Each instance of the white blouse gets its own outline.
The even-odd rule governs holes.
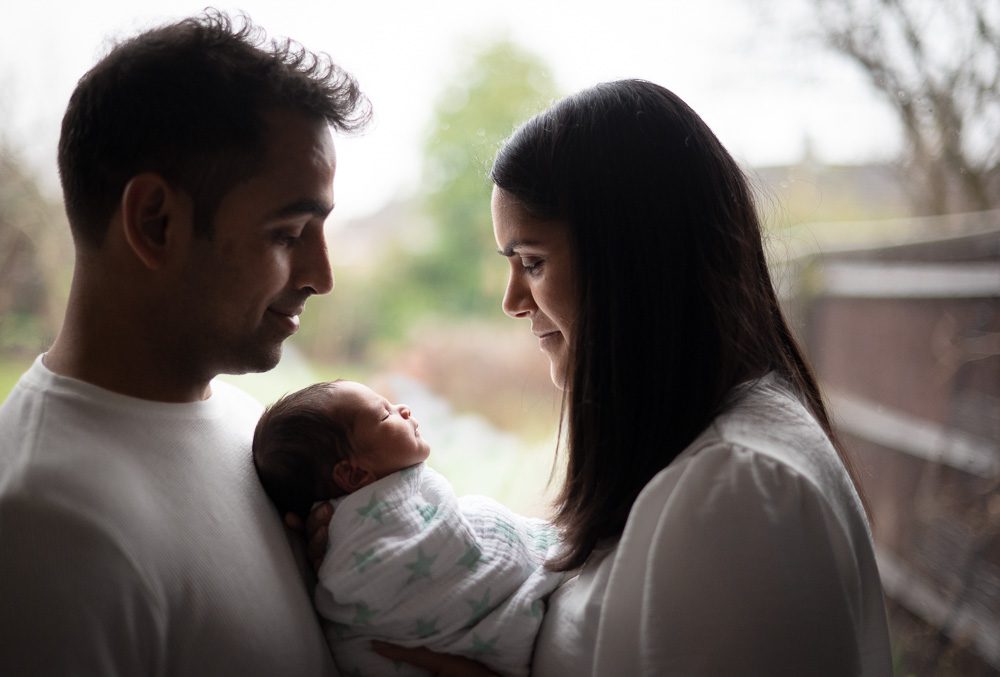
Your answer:
[[[890,648],[882,593],[867,520],[849,476],[821,428],[798,400],[773,375],[735,394],[732,406],[645,487],[634,504],[620,541],[598,551],[553,594],[536,644],[532,674],[539,676],[740,675],[891,676]]]

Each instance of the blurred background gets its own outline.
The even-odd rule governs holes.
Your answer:
[[[239,6],[274,36],[288,36],[329,55],[357,77],[375,105],[375,123],[364,136],[338,139],[337,209],[327,225],[337,289],[309,302],[300,332],[287,345],[281,366],[270,373],[231,378],[265,402],[313,381],[341,377],[365,381],[412,406],[433,449],[431,461],[463,493],[486,493],[525,513],[546,514],[561,400],[526,323],[512,322],[499,311],[507,264],[496,254],[490,226],[487,169],[497,145],[516,124],[561,96],[603,80],[638,76],[670,87],[697,110],[749,173],[766,220],[774,273],[788,312],[822,379],[839,428],[862,471],[886,590],[897,675],[1000,675],[1000,80],[1000,4],[994,0],[819,0],[584,1],[276,2],[248,1]],[[88,3],[5,3],[0,15],[0,400],[59,329],[72,271],[72,248],[60,199],[54,156],[62,113],[75,82],[118,38],[200,10],[201,2],[96,0]]]

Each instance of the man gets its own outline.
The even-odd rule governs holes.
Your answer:
[[[279,361],[282,342],[295,332],[306,298],[333,289],[322,225],[333,206],[335,155],[330,129],[357,130],[368,118],[367,102],[350,75],[292,43],[266,42],[248,20],[235,26],[224,14],[213,12],[135,36],[117,47],[81,79],[68,105],[59,146],[59,167],[77,260],[64,325],[53,347],[28,370],[0,410],[0,673],[14,675],[323,675],[334,669],[282,525],[256,479],[249,444],[260,406],[239,390],[212,380],[217,374],[269,370]]]

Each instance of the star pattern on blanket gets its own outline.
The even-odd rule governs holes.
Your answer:
[[[364,573],[371,565],[380,563],[382,560],[375,555],[375,548],[371,548],[366,551],[354,551],[353,556],[355,561],[354,564],[359,574],[360,573]]]
[[[554,537],[551,528],[544,527],[537,530],[533,535],[533,544],[536,550],[546,551],[554,541]]]
[[[345,635],[350,628],[350,625],[343,623],[335,621],[330,621],[328,626],[333,632],[337,639],[343,639]]]
[[[421,578],[431,578],[430,569],[438,555],[428,556],[423,553],[422,547],[418,547],[417,552],[417,559],[404,565],[404,567],[412,572],[406,583],[406,586]]]
[[[465,552],[461,558],[457,561],[456,565],[465,567],[470,571],[475,571],[482,560],[482,551],[475,543],[469,543]]]
[[[352,624],[356,626],[361,625],[369,625],[374,617],[378,614],[379,610],[377,609],[371,609],[367,604],[362,602],[354,605],[355,609],[355,616],[352,622]]]
[[[423,527],[426,528],[438,513],[439,507],[438,505],[425,504],[416,508],[423,521]]]
[[[532,618],[541,618],[544,612],[544,602],[539,599],[535,599],[528,608],[525,613]]]
[[[424,619],[417,619],[416,624],[416,638],[424,639],[437,633],[438,631],[437,624],[439,620],[438,617],[430,620]]]
[[[496,655],[497,651],[495,645],[499,638],[499,635],[490,640],[486,641],[479,637],[477,633],[473,632],[472,635],[472,643],[471,654],[475,657],[480,657],[486,655]]]
[[[481,599],[465,600],[472,610],[472,614],[468,623],[469,626],[473,625],[487,615],[490,609],[490,604],[491,588],[487,588]]]
[[[362,517],[363,522],[367,517],[380,524],[383,524],[383,512],[386,506],[384,502],[378,500],[377,496],[373,494],[369,502],[365,507],[357,509],[357,513]]]
[[[496,518],[492,532],[493,534],[503,538],[508,545],[520,540],[517,529],[513,523],[501,518]]]

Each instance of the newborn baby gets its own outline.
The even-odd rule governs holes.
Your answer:
[[[391,663],[370,650],[371,639],[466,656],[504,675],[528,675],[534,640],[544,611],[544,601],[562,579],[542,566],[557,546],[555,530],[545,521],[518,516],[489,498],[471,496],[456,498],[448,481],[423,463],[430,451],[408,407],[390,402],[363,384],[345,381],[316,384],[282,398],[266,411],[256,427],[252,454],[263,485],[281,513],[293,512],[304,516],[317,501],[332,500],[335,511],[329,526],[328,549],[318,573],[315,604],[326,623],[326,633],[339,669],[350,675],[416,675],[425,673],[409,666]]]

